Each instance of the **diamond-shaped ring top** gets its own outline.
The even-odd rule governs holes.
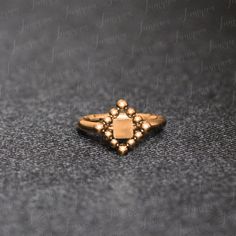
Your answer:
[[[127,100],[121,99],[117,101],[116,106],[111,109],[108,116],[101,120],[102,121],[95,126],[98,132],[102,133],[105,137],[110,143],[113,148],[117,149],[118,153],[122,155],[126,154],[129,150],[133,148],[137,141],[141,139],[145,133],[149,130],[151,126],[149,122],[143,120],[142,116],[137,115],[135,109],[128,106]]]

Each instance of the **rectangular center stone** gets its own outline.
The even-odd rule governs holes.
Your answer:
[[[128,117],[125,113],[121,113],[118,117],[113,120],[113,135],[115,139],[129,139],[133,137],[133,123],[132,119]]]

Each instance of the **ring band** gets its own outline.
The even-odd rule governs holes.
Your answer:
[[[87,132],[96,132],[102,134],[110,143],[113,148],[117,149],[118,153],[122,155],[126,154],[130,149],[132,149],[139,140],[152,129],[156,128],[160,128],[164,127],[166,123],[166,119],[164,116],[155,114],[147,113],[136,113],[135,109],[128,106],[128,104],[125,99],[121,99],[116,102],[116,107],[112,108],[109,113],[99,114],[92,114],[84,116],[78,121],[77,126],[78,129]]]
[[[103,119],[109,116],[109,113],[104,113],[106,114],[93,114],[87,115],[81,118],[78,123],[78,128],[84,131],[97,131],[96,127],[99,124],[103,121]],[[165,116],[152,114],[146,113],[137,113],[137,116],[139,116],[145,121],[149,122],[149,123],[151,126],[151,128],[161,128],[165,126],[166,122]],[[113,128],[111,125],[111,129],[113,130]]]

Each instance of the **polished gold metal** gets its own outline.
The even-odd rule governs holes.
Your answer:
[[[77,127],[81,130],[86,131],[96,132],[103,135],[110,143],[111,147],[116,149],[121,156],[125,154],[136,145],[137,141],[138,141],[153,128],[161,128],[165,126],[166,122],[165,116],[146,113],[136,113],[136,109],[129,107],[127,101],[123,99],[119,99],[116,104],[116,107],[112,108],[109,113],[101,114],[93,114],[82,117],[78,122]]]

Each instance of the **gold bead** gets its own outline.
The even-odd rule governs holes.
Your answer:
[[[140,140],[141,139],[143,135],[141,131],[136,131],[134,135],[134,136],[136,140]]]
[[[119,99],[116,104],[118,108],[123,109],[125,109],[128,105],[127,101],[123,99]]]
[[[141,126],[141,127],[145,133],[146,132],[151,128],[151,127],[150,123],[146,121],[144,121]]]
[[[95,127],[95,128],[98,133],[101,133],[104,128],[104,125],[102,123],[98,123]]]
[[[112,118],[108,116],[109,117],[105,117],[104,120],[104,121],[106,124],[110,124],[112,122]]]
[[[134,139],[130,139],[127,141],[127,145],[131,148],[134,147],[135,143],[135,140]]]
[[[112,108],[110,111],[110,115],[112,115],[114,117],[118,116],[119,112],[116,108]]]
[[[106,138],[110,139],[112,136],[112,131],[108,130],[106,130],[104,134],[106,137]]]
[[[141,116],[135,116],[133,120],[135,123],[138,123],[142,121],[143,120]]]
[[[110,142],[112,147],[115,148],[117,147],[118,143],[119,142],[115,139],[112,139]]]
[[[118,152],[120,155],[124,155],[128,152],[128,148],[126,144],[120,144],[118,147]]]
[[[134,108],[128,108],[126,113],[127,113],[128,116],[132,117],[136,112]]]

